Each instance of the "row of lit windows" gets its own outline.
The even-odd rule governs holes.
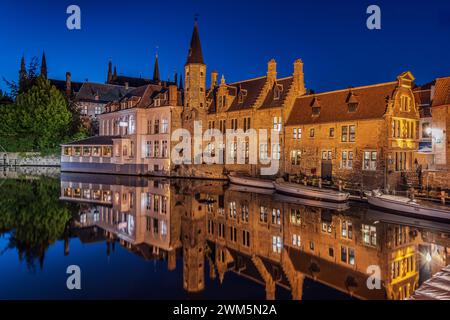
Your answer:
[[[363,157],[362,170],[377,170],[377,151],[363,151]],[[353,150],[342,150],[341,153],[340,169],[353,169],[354,154]],[[302,154],[301,150],[291,150],[291,165],[301,165]],[[321,160],[331,160],[333,159],[331,150],[323,150],[321,156]]]
[[[355,142],[356,136],[356,126],[354,125],[347,125],[345,126],[341,126],[341,142]],[[302,137],[302,129],[300,128],[293,128],[293,138],[294,140],[301,139]],[[335,136],[335,129],[336,128],[332,127],[328,129],[328,137],[330,138],[334,138]],[[315,128],[310,128],[309,133],[309,137],[314,139],[315,135]]]
[[[85,147],[77,146],[71,147],[67,146],[69,147],[63,147],[63,154],[66,156],[80,156],[91,157],[89,156],[96,157],[111,157],[112,155],[112,147],[110,146],[92,146],[94,147],[87,146],[83,146]]]

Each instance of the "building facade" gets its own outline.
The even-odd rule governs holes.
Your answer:
[[[286,166],[288,174],[296,176],[315,176],[323,179],[336,181],[341,179],[361,186],[365,189],[381,187],[395,187],[400,183],[404,172],[415,171],[415,154],[418,149],[418,130],[419,114],[412,90],[413,75],[406,72],[398,76],[397,81],[386,83],[308,95],[304,95],[296,100],[286,125],[286,151],[290,158]]]
[[[142,175],[149,174],[169,176],[173,168],[170,156],[171,144],[171,132],[180,126],[181,102],[181,94],[176,85],[165,87],[158,85],[146,85],[129,91],[120,100],[109,103],[105,106],[105,112],[98,115],[99,127],[99,136],[73,142],[62,146],[61,166],[63,171],[97,172],[121,174],[135,174]]]

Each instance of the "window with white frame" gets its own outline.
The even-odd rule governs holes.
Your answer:
[[[341,164],[341,168],[346,169],[352,169],[353,161],[353,151],[347,150],[343,151],[342,150]]]
[[[282,128],[282,120],[281,116],[279,117],[273,117],[273,129],[276,131],[280,132]]]
[[[146,141],[145,152],[145,154],[146,158],[150,158],[152,155],[152,141]]]
[[[276,160],[280,160],[281,152],[280,144],[278,143],[274,143],[276,144],[272,144],[272,159]]]
[[[129,130],[129,134],[134,134],[135,132],[135,119],[133,115],[130,115],[129,118],[129,124],[128,122]]]
[[[299,150],[292,150],[291,153],[291,164],[294,165],[300,165],[301,157],[301,151]]]
[[[168,156],[168,141],[166,140],[164,140],[162,141],[161,150],[162,148],[161,153],[163,158],[167,158]]]
[[[377,166],[376,164],[377,162],[377,151],[364,151],[363,156],[363,170],[367,170],[372,171],[376,170]]]
[[[161,124],[161,133],[168,133],[169,131],[169,126],[168,119],[162,119]]]
[[[259,147],[260,153],[260,160],[267,160],[268,158],[268,145],[266,144],[260,144],[260,149]]]
[[[332,151],[330,150],[323,150],[322,153],[322,160],[332,160]]]

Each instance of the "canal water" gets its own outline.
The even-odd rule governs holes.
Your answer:
[[[420,284],[450,262],[450,225],[409,218],[373,209],[358,203],[341,205],[289,197],[262,190],[236,186],[217,181],[152,179],[127,176],[60,173],[43,174],[6,175],[0,179],[0,299],[285,299],[403,299],[411,295]],[[69,290],[67,286],[76,282],[67,271],[69,266],[79,266],[79,289]]]

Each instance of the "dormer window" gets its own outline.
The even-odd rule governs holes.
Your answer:
[[[274,90],[274,94],[273,99],[275,100],[279,100],[281,98],[282,90],[283,92],[283,87],[284,86],[276,84],[278,85],[275,85]]]
[[[154,100],[154,106],[159,107],[161,104],[161,100],[162,99],[158,98]]]
[[[243,103],[245,96],[246,98],[247,92],[246,90],[240,90],[239,94],[238,95],[238,103]]]
[[[357,102],[352,102],[348,103],[348,111],[351,112],[355,112],[357,110],[358,104]]]
[[[312,115],[314,116],[318,116],[320,113],[321,107],[319,103],[319,100],[315,97],[311,105],[312,111]]]
[[[350,91],[347,97],[347,100],[346,100],[348,108],[348,112],[356,112],[356,111],[358,107],[359,101],[358,96],[354,94],[354,93]]]

